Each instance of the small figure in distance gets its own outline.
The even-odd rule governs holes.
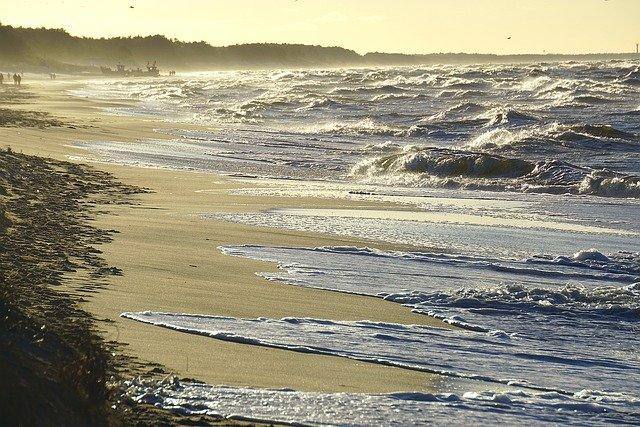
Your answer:
[[[18,74],[17,77],[17,83],[19,87],[21,85],[21,81],[22,77],[21,74]]]
[[[4,74],[0,72],[0,85],[3,85],[4,81]]]
[[[17,73],[14,73],[12,77],[13,77],[14,86],[15,85],[19,84],[17,83],[18,81]]]
[[[56,78],[56,74],[54,73],[50,73],[50,78],[51,80],[55,80]]]

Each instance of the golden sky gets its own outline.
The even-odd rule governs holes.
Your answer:
[[[342,46],[362,52],[375,51],[418,53],[445,52],[535,53],[550,52],[582,53],[587,52],[627,52],[635,50],[635,43],[640,40],[640,0],[0,0],[0,21],[5,24],[28,26],[62,27],[75,35],[99,36],[162,34],[188,41],[203,40],[216,46],[252,42],[283,42]]]

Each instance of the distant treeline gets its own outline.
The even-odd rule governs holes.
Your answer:
[[[14,27],[0,24],[0,67],[22,69],[30,71],[83,72],[97,72],[99,65],[112,66],[119,61],[129,67],[143,66],[149,61],[156,61],[162,69],[222,69],[322,67],[343,66],[407,65],[444,63],[512,62],[614,59],[633,58],[636,54],[540,55],[504,55],[449,53],[418,55],[379,53],[369,53],[362,55],[354,51],[339,47],[329,47],[295,44],[256,43],[219,47],[215,47],[205,42],[184,42],[159,35],[143,37],[90,38],[73,36],[62,29],[30,28]]]

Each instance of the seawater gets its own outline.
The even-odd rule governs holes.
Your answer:
[[[458,327],[454,329],[320,319],[235,319],[212,315],[147,312],[122,314],[134,320],[224,340],[337,356],[436,373],[455,379],[465,388],[437,394],[410,393],[389,395],[323,394],[216,387],[177,381],[159,384],[132,382],[129,390],[137,399],[187,412],[242,414],[253,419],[289,422],[361,424],[476,422],[596,424],[639,422],[640,410],[638,343],[640,304],[640,70],[639,62],[588,62],[355,69],[192,73],[176,78],[89,82],[73,95],[127,101],[125,107],[111,108],[111,113],[148,116],[174,123],[168,137],[131,143],[104,141],[81,146],[102,160],[132,165],[215,172],[235,177],[242,186],[235,193],[291,197],[313,197],[385,202],[398,208],[385,210],[295,209],[230,214],[200,211],[202,218],[349,236],[364,242],[360,247],[289,248],[261,246],[227,246],[219,249],[229,255],[274,262],[281,271],[262,275],[267,279],[305,287],[375,296]],[[399,252],[370,249],[365,242],[411,244],[416,249]],[[183,123],[202,125],[198,131],[184,129]]]
[[[133,106],[114,108],[117,113],[148,115],[175,122],[200,123],[212,129],[205,131],[176,131],[176,141],[148,141],[147,147],[137,146],[135,152],[108,141],[97,147],[124,161],[207,170],[249,173],[257,175],[332,179],[349,177],[353,181],[372,181],[397,185],[579,194],[629,198],[640,198],[639,169],[640,100],[638,96],[638,63],[622,62],[406,68],[296,71],[284,72],[225,72],[192,74],[180,79],[168,78],[119,82],[94,81],[74,95],[138,101]]]

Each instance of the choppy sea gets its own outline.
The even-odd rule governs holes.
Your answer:
[[[90,81],[72,95],[112,101],[109,113],[147,117],[172,123],[169,135],[132,144],[109,140],[78,145],[99,160],[130,165],[222,173],[243,184],[237,193],[289,197],[313,197],[386,202],[395,209],[283,209],[237,214],[206,212],[201,217],[262,226],[328,233],[391,243],[412,244],[416,251],[392,252],[363,247],[296,247],[228,246],[218,248],[227,255],[274,262],[280,273],[262,273],[268,281],[379,297],[458,327],[449,329],[370,322],[340,322],[330,319],[237,319],[199,313],[123,313],[130,319],[216,339],[336,356],[444,375],[458,385],[435,395],[413,391],[383,395],[306,393],[289,390],[244,389],[176,381],[158,383],[131,381],[129,392],[139,400],[189,413],[208,413],[290,423],[361,425],[379,424],[589,424],[640,424],[640,62],[613,61],[356,69],[252,71],[192,73],[170,78]]]

